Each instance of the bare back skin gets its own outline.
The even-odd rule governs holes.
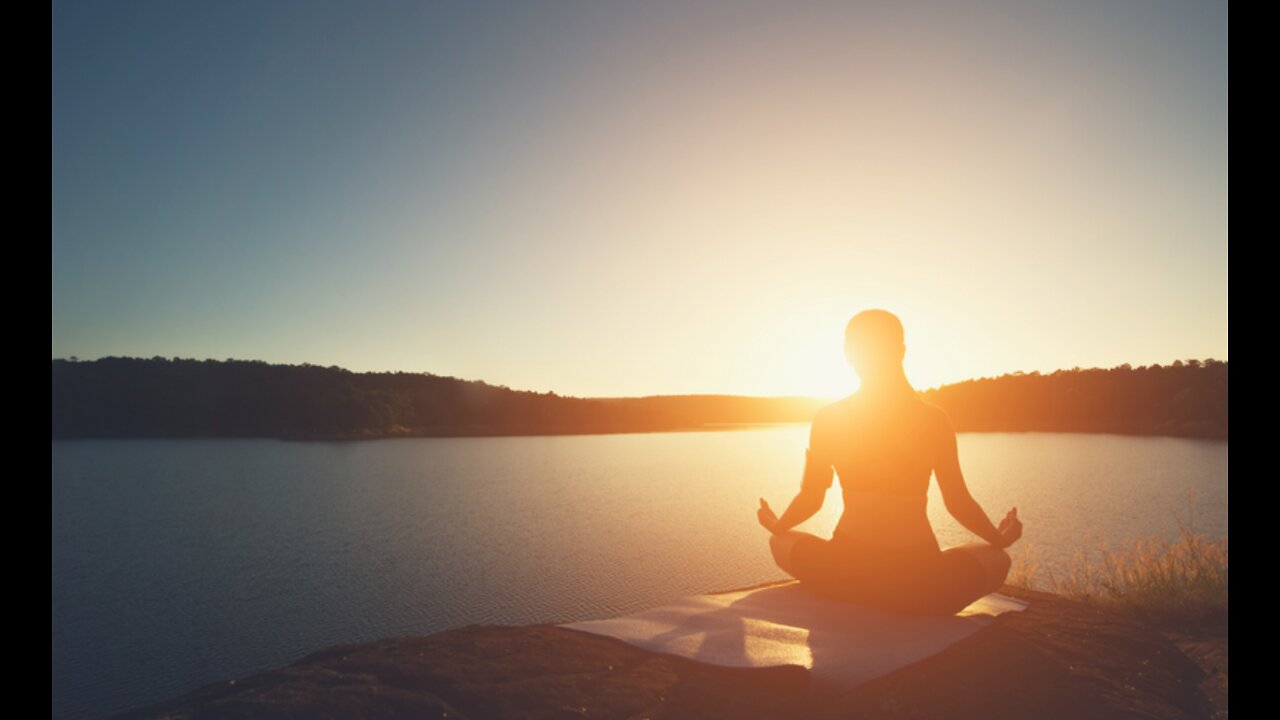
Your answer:
[[[834,474],[839,477],[845,509],[832,538],[878,547],[938,546],[927,516],[927,495],[931,478],[945,444],[946,422],[941,410],[908,393],[892,398],[869,398],[859,392],[822,410],[814,421],[803,483],[825,490],[831,486]]]

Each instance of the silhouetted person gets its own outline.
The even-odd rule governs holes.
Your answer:
[[[852,317],[846,329],[846,356],[861,378],[861,388],[855,393],[820,410],[813,421],[801,488],[780,519],[761,497],[758,518],[771,533],[771,549],[778,566],[817,592],[862,604],[908,613],[951,614],[1002,586],[1011,562],[1004,549],[1021,537],[1022,527],[1013,507],[997,528],[969,493],[959,466],[955,432],[945,411],[920,399],[906,378],[902,365],[905,347],[900,319],[885,310],[867,310]],[[941,550],[928,520],[926,506],[930,475],[935,475],[948,511],[965,527],[985,540]],[[820,509],[835,474],[840,478],[845,510],[830,540],[792,530]]]

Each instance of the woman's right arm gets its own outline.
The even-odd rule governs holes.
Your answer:
[[[998,528],[992,523],[985,512],[969,492],[960,468],[955,431],[946,413],[939,410],[940,423],[938,452],[934,470],[947,510],[960,524],[993,546],[1004,549],[1017,540],[1021,534],[1021,525],[1016,516],[1016,508],[1009,511]]]

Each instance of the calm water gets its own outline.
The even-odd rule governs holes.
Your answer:
[[[782,577],[769,558],[765,533],[755,521],[760,496],[781,512],[799,484],[808,427],[788,426],[739,431],[559,437],[414,439],[329,444],[264,441],[86,441],[53,443],[52,506],[52,653],[53,715],[62,718],[90,717],[163,699],[199,686],[290,662],[327,645],[433,632],[472,623],[562,622],[639,611],[679,596],[742,586]],[[1191,517],[1197,530],[1227,534],[1227,444],[1163,438],[1028,433],[960,435],[962,467],[974,495],[996,520],[1014,504],[1042,563],[1067,561],[1091,537],[1117,547],[1136,537],[1177,535],[1176,516]],[[935,484],[929,510],[943,546],[973,539],[944,513]],[[842,508],[837,488],[822,511],[802,528],[828,536]]]

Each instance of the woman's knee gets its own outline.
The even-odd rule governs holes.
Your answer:
[[[794,549],[799,543],[807,538],[818,539],[807,533],[791,530],[786,532],[772,534],[770,538],[770,548],[776,564],[787,573],[795,577]]]
[[[1011,558],[1005,550],[987,544],[981,552],[981,558],[987,578],[987,592],[994,592],[1004,584],[1011,567]]]
[[[1006,551],[984,542],[975,542],[952,548],[947,551],[962,552],[971,557],[980,565],[983,571],[985,592],[993,592],[1003,585],[1011,567],[1011,558]]]

